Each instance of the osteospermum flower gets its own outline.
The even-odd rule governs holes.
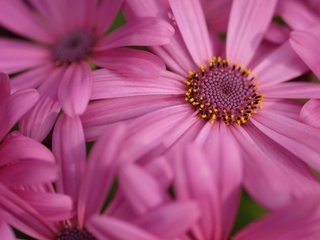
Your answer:
[[[4,223],[4,222],[0,220],[0,235],[1,239],[11,240],[15,240],[16,239],[12,231],[9,226]]]
[[[29,40],[21,40],[5,38],[0,38],[0,69],[8,73],[24,72],[12,80],[13,91],[30,87],[38,88],[41,95],[40,99],[34,108],[23,120],[21,124],[21,131],[39,140],[43,140],[54,123],[61,106],[66,113],[71,116],[78,115],[83,113],[91,96],[92,80],[90,65],[96,65],[110,69],[117,70],[126,75],[141,73],[141,66],[148,69],[149,75],[156,74],[162,65],[146,52],[124,48],[124,46],[151,46],[168,43],[173,31],[172,27],[164,21],[154,18],[140,19],[125,25],[112,32],[105,35],[123,4],[123,0],[83,1],[66,1],[62,0],[54,1],[47,0],[43,1],[26,1],[16,0],[12,1],[0,0],[0,25]]]
[[[169,1],[177,27],[173,41],[168,45],[151,49],[166,62],[169,71],[163,71],[159,79],[146,79],[105,81],[111,73],[105,70],[100,70],[95,73],[94,89],[92,97],[93,101],[82,118],[87,139],[95,139],[105,127],[118,121],[127,121],[131,132],[131,139],[139,139],[140,143],[146,145],[145,150],[157,149],[157,151],[164,151],[190,140],[201,144],[207,155],[212,157],[212,161],[225,161],[224,156],[219,159],[214,158],[219,139],[236,140],[235,146],[240,149],[244,168],[244,184],[247,190],[261,203],[270,208],[275,208],[302,194],[319,188],[318,183],[306,164],[320,171],[319,131],[299,121],[300,104],[289,99],[320,97],[319,85],[310,83],[288,82],[306,71],[306,67],[291,48],[290,44],[286,42],[274,51],[263,55],[263,59],[252,61],[254,55],[259,55],[256,51],[272,18],[277,1],[234,0],[231,11],[225,50],[219,49],[211,42],[199,1],[194,0],[180,1]],[[151,1],[144,4],[150,8],[148,14],[143,8],[131,6],[136,15],[158,14],[167,20],[167,13],[162,6]],[[115,85],[122,91],[113,91]]]
[[[181,234],[189,228],[199,215],[197,205],[192,202],[181,203],[167,205],[164,199],[165,190],[160,193],[160,187],[156,187],[156,180],[150,180],[142,170],[131,167],[120,167],[126,162],[121,157],[122,142],[125,137],[125,129],[121,126],[107,132],[96,142],[87,160],[86,155],[86,147],[81,123],[79,118],[62,115],[55,126],[53,137],[53,151],[57,159],[59,170],[59,177],[56,183],[56,191],[70,196],[74,205],[74,214],[63,221],[53,221],[47,218],[47,214],[37,212],[25,203],[14,202],[14,207],[6,215],[13,227],[37,239],[52,240],[77,239],[91,240],[100,239],[108,239],[101,236],[99,229],[100,221],[91,218],[103,211],[108,220],[109,226],[122,226],[124,230],[117,233],[130,240],[132,229],[152,237],[152,231],[147,230],[156,224],[163,230],[171,225],[166,221],[180,222],[177,229],[171,231],[171,233]],[[114,179],[120,170],[119,188],[124,189],[123,194],[130,200],[128,204],[123,197],[113,202],[113,207],[104,211],[104,206],[109,190],[114,183]],[[158,207],[158,211],[148,213],[151,207]],[[144,188],[153,189],[149,192],[143,192]],[[14,214],[19,210],[20,215]],[[133,215],[135,209],[138,214]],[[164,221],[161,217],[168,219]],[[140,191],[134,191],[140,188]],[[141,194],[145,195],[143,199]]]

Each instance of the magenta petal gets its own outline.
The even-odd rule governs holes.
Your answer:
[[[113,240],[115,239],[120,240],[131,240],[135,239],[144,240],[162,240],[159,236],[159,238],[138,227],[131,224],[115,218],[111,218],[106,216],[100,217],[96,216],[91,219],[87,225],[87,227],[98,239]]]
[[[16,239],[12,230],[7,224],[0,220],[0,239],[9,240],[16,240]]]
[[[320,77],[320,60],[319,58],[320,50],[318,45],[320,41],[320,27],[318,23],[311,28],[307,28],[307,30],[295,31],[292,32],[290,38],[290,43],[293,48],[296,52],[301,58],[311,69],[317,76],[319,79]]]
[[[137,214],[144,214],[149,210],[160,205],[163,201],[165,197],[159,184],[152,176],[145,171],[139,167],[132,164],[127,165],[129,166],[125,166],[120,170],[119,177],[120,186],[129,202],[133,207]]]
[[[84,168],[86,161],[86,149],[84,135],[82,125],[80,119],[76,117],[71,118],[66,115],[62,115],[57,122],[53,134],[52,149],[57,161],[59,170],[59,178],[56,183],[58,192],[63,193],[69,195],[74,202],[75,206],[77,204],[79,190],[79,186],[81,181]]]
[[[263,0],[234,0],[231,11],[227,35],[227,45],[226,47],[227,57],[232,63],[236,63],[241,64],[245,67],[247,67],[251,60],[263,37],[272,19],[273,14],[278,0],[273,0],[267,2]]]
[[[131,21],[123,26],[117,29],[108,35],[103,39],[99,41],[95,47],[95,51],[101,51],[120,47],[131,46],[155,46],[167,44],[171,41],[170,40],[174,33],[173,27],[167,22],[163,20],[158,18],[142,18],[135,21]]]
[[[5,74],[0,72],[0,108],[1,108],[5,107],[3,105],[9,97],[10,95],[10,81],[8,75]]]
[[[37,140],[41,142],[47,137],[49,133],[52,129],[55,123],[61,108],[58,102],[49,97],[41,96],[41,97],[32,109],[26,114],[22,117],[19,123],[19,127],[21,132],[26,136],[30,137]]]
[[[88,219],[91,215],[98,213],[103,205],[106,196],[115,176],[117,167],[120,162],[120,150],[124,141],[125,128],[123,125],[119,125],[104,133],[95,144],[90,153],[87,168],[82,178],[79,195],[78,210],[78,220],[81,227]],[[96,186],[97,181],[102,191],[97,191]]]
[[[209,36],[205,19],[203,11],[201,5],[200,1],[194,0],[170,0],[169,3],[173,12],[175,18],[184,41],[193,59],[197,65],[201,65],[207,63],[211,58],[214,54]]]
[[[300,114],[300,118],[306,123],[311,126],[318,128],[320,128],[320,100],[312,100],[314,99],[310,100],[305,104],[301,110]]]
[[[83,62],[79,64],[72,64],[66,71],[63,77],[59,86],[58,97],[64,111],[70,116],[81,115],[85,110],[89,101],[91,95],[92,85],[92,73],[87,64]]]

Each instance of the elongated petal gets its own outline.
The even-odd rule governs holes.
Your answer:
[[[289,42],[285,42],[285,43],[263,59],[253,70],[254,74],[256,74],[258,79],[261,83],[261,87],[268,86],[287,81],[297,77],[301,75],[307,71],[307,67],[301,60],[290,46]]]
[[[82,63],[78,64],[74,64],[69,67],[64,75],[59,87],[58,97],[63,109],[69,116],[73,116],[80,115],[84,112],[91,96],[92,86],[92,75],[90,69],[86,63]]]
[[[149,77],[158,77],[165,68],[164,64],[161,59],[152,54],[145,51],[138,50],[125,48],[116,48],[118,49],[109,50],[94,54],[93,58],[93,62],[97,65],[108,69],[113,70],[128,77],[140,77],[144,78]],[[145,70],[148,69],[148,71]]]
[[[197,65],[201,65],[207,63],[211,58],[214,54],[212,48],[203,11],[202,10],[200,2],[195,0],[170,0],[169,3],[173,12],[176,21],[184,41],[193,59]]]
[[[57,231],[51,223],[46,221],[32,208],[24,201],[1,184],[0,185],[0,216],[8,223],[17,229],[37,239],[49,240],[54,238],[55,232]]]
[[[22,160],[31,159],[40,161],[49,162],[53,163],[55,160],[53,155],[48,149],[38,142],[32,139],[23,136],[18,134],[19,135],[14,135],[10,136],[1,144],[0,149],[0,166],[3,166],[7,164],[11,164]]]
[[[62,115],[57,122],[54,129],[52,145],[52,149],[57,161],[59,170],[59,178],[56,183],[58,192],[66,194],[70,196],[76,207],[78,198],[79,190],[79,186],[81,181],[84,168],[86,160],[86,149],[84,135],[82,125],[80,119],[76,117],[71,118],[66,115]]]
[[[92,218],[90,222],[87,225],[87,227],[91,233],[92,233],[99,239],[114,240],[112,239],[123,240],[130,240],[134,239],[145,240],[160,240],[162,239],[153,235],[138,227],[131,224],[115,218],[110,218],[106,216],[102,217],[97,216]]]
[[[165,196],[158,182],[149,174],[145,171],[139,167],[132,164],[128,166],[123,167],[120,171],[119,179],[121,188],[123,190],[126,197],[137,213],[138,214],[144,214],[149,210],[163,203]]]
[[[300,114],[300,118],[306,123],[311,126],[318,128],[320,128],[320,101],[318,100],[309,100],[303,107],[301,110]]]
[[[312,27],[305,30],[295,31],[291,32],[290,41],[290,43],[293,48],[296,52],[301,58],[310,68],[317,76],[319,79],[320,77],[320,68],[319,66],[320,62],[319,57],[320,51],[317,44],[319,43],[320,39],[320,28],[318,23]]]
[[[100,51],[115,48],[129,46],[155,46],[167,44],[169,43],[174,31],[173,27],[167,22],[161,19],[155,18],[149,17],[151,18],[145,18],[139,19],[135,21],[130,22],[119,28],[110,34],[108,35],[95,46],[95,51]]]
[[[116,170],[121,161],[120,156],[122,144],[124,140],[125,128],[122,124],[108,131],[106,131],[96,143],[90,153],[87,168],[82,179],[79,195],[78,210],[78,216],[79,224],[82,226],[89,217],[99,212],[102,206],[116,174]],[[98,181],[102,191],[96,191],[95,185]]]
[[[25,3],[19,0],[15,0],[11,1],[1,0],[0,5],[1,5],[0,18],[0,24],[10,29],[10,30],[29,38],[33,39],[37,41],[49,42],[49,44],[53,40],[51,35],[49,29],[47,29],[43,21],[35,14],[31,10]]]
[[[236,63],[241,64],[245,67],[247,67],[260,43],[271,21],[277,2],[277,0],[273,0],[267,2],[263,0],[234,0],[232,6],[229,23],[227,34],[227,44],[226,48],[227,58],[229,58],[232,63]]]
[[[0,221],[0,237],[1,239],[12,240],[16,240],[16,239],[13,232],[9,226],[5,223],[2,221]]]
[[[51,98],[46,96],[41,96],[33,108],[26,114],[22,117],[19,123],[19,127],[21,132],[26,136],[30,137],[37,140],[41,142],[46,138],[52,129],[55,123],[61,108],[59,103]]]
[[[0,73],[0,107],[4,107],[1,105],[9,98],[10,94],[10,81],[8,75],[4,74],[5,73]]]

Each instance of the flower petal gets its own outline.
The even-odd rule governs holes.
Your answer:
[[[57,161],[59,170],[59,177],[56,183],[57,190],[58,192],[66,194],[71,197],[74,203],[76,209],[78,197],[79,191],[79,186],[82,178],[82,174],[86,163],[86,149],[84,135],[82,125],[80,119],[77,117],[69,117],[66,115],[62,115],[57,122],[54,129],[52,141],[52,149]]]
[[[12,230],[9,226],[2,221],[0,221],[0,237],[1,239],[12,240],[16,240],[16,239]]]
[[[227,44],[226,49],[227,57],[232,63],[241,64],[246,68],[250,62],[258,47],[272,19],[273,14],[278,0],[272,0],[267,2],[263,0],[234,0],[232,5],[228,29],[227,34]]]
[[[318,128],[320,128],[320,100],[316,100],[312,99],[313,100],[310,100],[305,104],[301,110],[300,114],[300,118],[306,123],[311,126]]]
[[[81,115],[85,110],[91,96],[92,86],[92,74],[87,64],[83,62],[79,64],[72,64],[66,71],[60,83],[58,93],[58,97],[63,109],[67,115],[72,116]]]
[[[169,3],[182,36],[185,43],[195,63],[199,66],[206,63],[211,59],[214,54],[209,36],[205,19],[200,2],[196,0],[169,0]]]

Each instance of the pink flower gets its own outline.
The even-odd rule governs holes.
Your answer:
[[[1,56],[0,61],[0,69],[8,73],[24,72],[12,80],[13,91],[31,87],[38,88],[41,98],[33,109],[21,122],[21,128],[22,132],[39,140],[43,140],[53,125],[55,121],[61,106],[66,113],[71,116],[82,114],[85,110],[91,95],[92,83],[91,64],[118,71],[125,75],[136,74],[141,74],[141,67],[148,69],[149,75],[156,75],[163,65],[148,53],[132,49],[124,48],[124,46],[153,46],[168,43],[173,32],[172,27],[163,20],[150,17],[131,22],[104,36],[122,6],[124,0],[82,1],[69,1],[59,0],[53,2],[49,0],[41,1],[28,1],[28,4],[20,0],[9,1],[1,0],[0,24],[17,34],[31,40],[29,41],[1,38],[0,43]]]
[[[14,227],[27,234],[38,239],[64,239],[74,235],[78,237],[82,236],[86,239],[104,239],[101,235],[100,225],[106,221],[112,229],[108,231],[113,231],[115,227],[123,227],[123,231],[117,233],[129,239],[133,228],[152,237],[154,222],[161,217],[173,217],[167,220],[181,222],[180,228],[171,230],[171,234],[181,234],[193,224],[199,215],[197,205],[192,202],[177,204],[168,204],[164,201],[166,191],[160,187],[154,179],[138,167],[124,165],[134,159],[122,159],[122,152],[126,129],[122,126],[118,126],[104,134],[95,144],[86,161],[86,146],[82,127],[79,117],[69,117],[63,114],[58,120],[53,133],[53,151],[57,160],[59,171],[59,177],[56,183],[56,192],[68,195],[73,200],[74,214],[63,221],[57,222],[57,218],[47,218],[48,212],[37,212],[25,203],[19,203],[7,192],[8,198],[13,198],[12,202],[16,201],[14,207],[6,214],[7,218],[11,218],[10,224]],[[92,217],[99,214],[103,208],[109,190],[114,184],[115,176],[119,176],[119,187],[121,191],[104,213],[103,221],[99,216]],[[15,210],[18,206],[23,218],[17,217]],[[165,220],[159,227],[172,227]],[[59,215],[60,209],[55,209],[55,213]],[[102,230],[107,232],[109,228]],[[143,190],[149,189],[147,193]]]
[[[269,208],[277,208],[284,205],[289,201],[311,191],[318,191],[319,185],[315,177],[310,171],[308,165],[319,171],[320,167],[319,130],[305,124],[299,120],[300,104],[290,99],[311,98],[320,97],[320,85],[309,83],[288,81],[304,73],[308,69],[292,49],[288,41],[283,44],[274,51],[265,53],[261,56],[256,52],[273,16],[277,1],[235,0],[232,6],[227,34],[226,49],[217,49],[211,41],[200,4],[197,0],[169,1],[177,26],[176,33],[171,43],[162,47],[155,47],[151,49],[165,61],[169,70],[162,72],[160,78],[128,80],[116,78],[112,81],[106,81],[111,72],[104,70],[95,71],[92,101],[82,119],[87,139],[94,139],[99,136],[104,128],[119,121],[128,122],[131,135],[127,142],[138,138],[141,145],[145,145],[145,151],[156,149],[157,153],[176,148],[190,141],[200,144],[212,161],[224,161],[214,157],[218,148],[218,142],[225,138],[230,144],[230,148],[240,150],[244,167],[244,186],[258,202]],[[135,10],[139,16],[156,15],[168,19],[166,10],[158,4],[153,7],[145,1],[145,7],[148,12],[142,7]],[[214,56],[220,51],[222,56]],[[225,51],[227,59],[223,58]],[[115,87],[122,90],[115,91]],[[142,156],[143,152],[137,153]]]
[[[16,240],[16,239],[12,231],[9,227],[9,226],[4,223],[4,222],[0,220],[0,237],[1,239],[10,240]]]

